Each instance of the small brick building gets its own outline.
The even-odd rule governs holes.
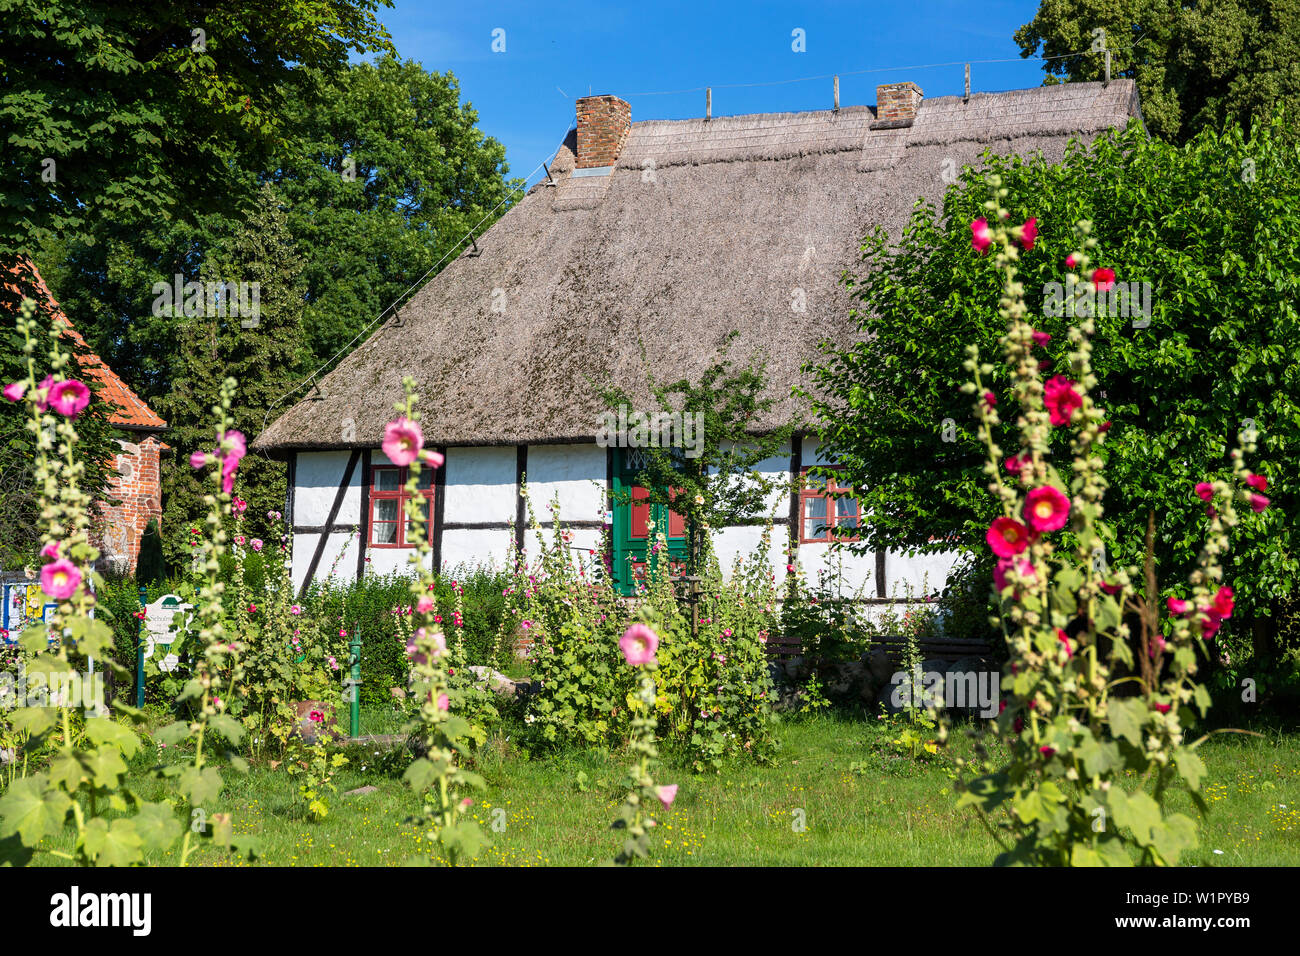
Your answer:
[[[108,420],[120,432],[117,441],[120,450],[114,457],[112,477],[100,503],[102,523],[96,544],[102,552],[104,564],[119,572],[134,572],[143,534],[150,519],[156,519],[162,527],[160,455],[164,445],[160,437],[167,425],[88,345],[63,312],[33,264],[25,260],[13,271],[25,293],[38,301],[42,312],[65,323],[67,338],[74,344],[73,353],[83,376],[97,384],[96,399],[109,404]]]

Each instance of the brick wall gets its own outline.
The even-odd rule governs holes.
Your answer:
[[[602,95],[579,98],[576,102],[577,168],[593,168],[611,166],[615,163],[626,141],[630,128],[630,104],[612,95]]]
[[[877,86],[877,121],[914,119],[917,110],[923,98],[923,90],[911,81]]]
[[[98,544],[106,560],[123,571],[134,571],[139,554],[142,535],[150,519],[157,519],[161,523],[160,440],[151,435],[136,443],[119,441],[120,450],[114,459],[114,474],[110,481],[107,497],[120,503],[115,506],[100,504],[104,519],[103,540]]]

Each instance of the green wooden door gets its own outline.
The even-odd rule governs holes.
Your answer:
[[[653,563],[666,559],[671,562],[670,573],[678,575],[687,573],[689,550],[685,518],[663,505],[653,505],[646,501],[649,492],[635,481],[637,473],[645,468],[645,453],[638,449],[615,449],[615,465],[613,473],[614,506],[613,511],[613,579],[620,593],[630,595],[635,593],[637,581],[645,577]],[[651,551],[660,533],[667,533],[667,555]]]

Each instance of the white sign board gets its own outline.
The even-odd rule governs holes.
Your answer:
[[[147,659],[153,657],[155,649],[159,649],[160,658],[156,663],[160,671],[169,672],[174,671],[179,662],[178,656],[167,650],[177,637],[174,620],[178,611],[184,614],[185,626],[188,626],[192,605],[183,603],[179,596],[168,594],[151,604],[145,606],[144,634],[142,635],[145,642],[143,656]]]

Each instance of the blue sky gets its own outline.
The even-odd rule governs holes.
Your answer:
[[[444,4],[420,0],[394,0],[394,8],[379,11],[399,53],[431,70],[454,72],[464,97],[479,111],[481,129],[505,143],[512,175],[524,175],[549,156],[574,121],[574,97],[609,92],[630,101],[633,120],[702,116],[705,96],[702,90],[664,95],[633,95],[713,86],[713,115],[830,108],[833,87],[830,78],[728,89],[727,84],[769,83],[839,73],[842,105],[874,104],[876,84],[912,80],[930,97],[963,92],[962,65],[918,69],[925,64],[1010,58],[1014,63],[972,63],[972,91],[993,91],[1039,86],[1043,76],[1039,60],[1021,60],[1012,34],[1035,15],[1037,2],[828,2],[822,3],[728,2],[523,3]],[[492,52],[495,29],[504,31],[505,52]],[[804,30],[806,52],[793,51],[795,29]]]

